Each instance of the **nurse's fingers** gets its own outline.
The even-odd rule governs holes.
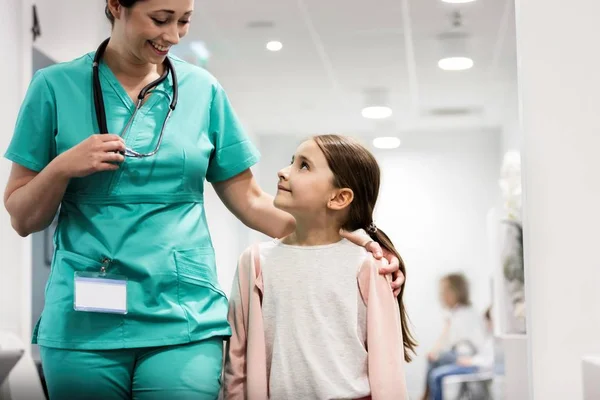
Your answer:
[[[383,255],[382,250],[380,244],[372,240],[369,241],[368,240],[364,246],[377,260],[381,259]]]
[[[403,273],[400,271],[395,272],[393,275],[394,280],[391,285],[393,292],[396,297],[400,294],[401,289],[405,281],[405,277]]]
[[[108,163],[101,163],[96,170],[97,172],[104,171],[109,171],[118,170],[120,166],[119,164],[114,163],[110,163],[106,162]]]
[[[101,147],[102,151],[107,152],[125,152],[126,148],[126,146],[124,142],[120,140],[111,140],[113,141],[109,141],[102,143]]]
[[[121,153],[115,152],[107,152],[102,155],[102,163],[121,163],[124,161],[124,157]]]
[[[121,136],[114,134],[98,134],[99,138],[104,142],[115,141],[120,141],[124,142],[123,138]]]

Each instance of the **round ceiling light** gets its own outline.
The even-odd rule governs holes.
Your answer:
[[[269,51],[276,52],[281,50],[283,46],[281,42],[277,41],[271,41],[267,43],[266,47]]]
[[[468,57],[449,57],[438,60],[438,64],[439,68],[446,71],[458,71],[467,70],[473,67],[474,63],[472,59]]]
[[[392,108],[385,106],[369,106],[362,109],[362,117],[369,119],[382,119],[389,118],[392,114]]]
[[[373,140],[373,145],[375,148],[382,149],[393,149],[398,148],[401,144],[401,142],[399,138],[395,137],[378,137]]]

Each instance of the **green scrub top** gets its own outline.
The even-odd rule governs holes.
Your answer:
[[[176,109],[166,126],[162,144],[156,155],[143,159],[127,158],[118,171],[96,173],[84,178],[72,179],[61,204],[57,228],[54,237],[55,250],[45,294],[45,307],[34,331],[33,342],[46,347],[93,350],[160,346],[186,343],[231,334],[227,319],[228,302],[217,280],[215,258],[203,203],[204,181],[217,182],[229,179],[249,168],[259,160],[259,154],[242,128],[222,87],[207,71],[170,56],[178,77],[179,99]],[[93,52],[70,62],[55,65],[37,72],[33,78],[20,111],[13,138],[4,157],[31,170],[40,171],[53,159],[98,131],[95,115],[92,88]],[[105,258],[108,262],[107,274],[127,276],[127,315],[74,311],[74,275],[76,271],[99,272]],[[170,76],[154,92],[138,112],[130,129],[124,136],[127,145],[138,152],[149,152],[153,150],[169,106],[172,92],[172,81]],[[99,71],[110,133],[120,134],[136,106],[106,64],[101,63]]]

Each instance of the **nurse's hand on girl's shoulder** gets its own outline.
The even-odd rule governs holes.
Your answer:
[[[398,259],[393,253],[382,247],[367,234],[365,230],[359,229],[351,232],[340,228],[340,235],[350,241],[359,246],[363,247],[373,255],[376,259],[381,260],[382,258],[384,266],[378,271],[382,275],[392,274],[393,280],[391,284],[391,289],[393,290],[394,296],[398,296],[406,278],[400,269],[400,264]]]
[[[124,141],[120,136],[112,134],[94,134],[77,145],[58,156],[56,161],[60,161],[61,171],[69,178],[79,178],[87,176],[97,172],[117,170],[120,163],[124,162],[124,156],[120,153],[124,153],[126,148]]]
[[[400,267],[399,259],[391,252],[384,248],[382,249],[380,248],[378,243],[371,243],[366,246],[372,246],[376,245],[383,254],[379,257],[375,256],[375,258],[382,260],[383,265],[378,272],[383,275],[392,274],[392,280],[391,287],[395,296],[397,297],[401,290],[405,280],[405,277],[402,271],[400,271]],[[377,248],[371,252],[375,253],[377,252]]]

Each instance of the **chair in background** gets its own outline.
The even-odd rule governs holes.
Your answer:
[[[0,332],[0,400],[45,400],[45,396],[35,362],[23,344],[16,335],[4,332]]]

